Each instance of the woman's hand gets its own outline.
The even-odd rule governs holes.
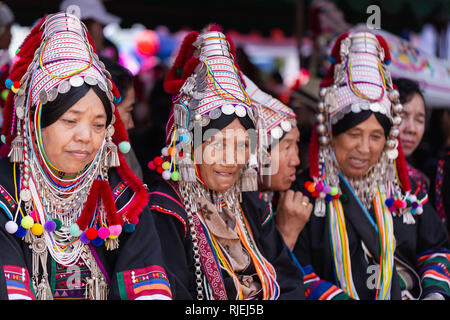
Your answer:
[[[292,251],[299,235],[308,221],[310,217],[313,207],[308,198],[299,191],[288,190],[281,192],[276,211],[276,225],[280,233],[281,233],[286,244],[290,249]]]

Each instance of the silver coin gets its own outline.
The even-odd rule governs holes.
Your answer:
[[[389,159],[394,160],[398,157],[398,150],[396,149],[393,149],[386,151],[386,153]]]
[[[367,103],[362,103],[360,106],[361,109],[364,110],[368,110],[370,109],[370,105]]]
[[[101,82],[103,81],[98,81],[98,85],[101,90],[105,92],[107,91],[107,87],[106,87],[105,83]]]
[[[275,139],[280,139],[283,134],[283,132],[281,128],[280,127],[276,127],[272,129],[270,133],[271,133],[271,136]]]
[[[48,102],[48,98],[47,93],[45,90],[46,89],[42,89],[40,93],[39,94],[39,100],[42,104],[46,104]]]
[[[235,108],[235,113],[238,117],[242,118],[246,116],[247,115],[247,111],[246,111],[245,107],[244,107],[241,105],[237,105]]]
[[[217,108],[210,111],[209,115],[210,119],[214,120],[219,118],[221,116],[222,112],[221,112],[220,108]]]
[[[69,82],[67,81],[63,81],[59,83],[58,88],[58,92],[62,94],[66,93],[70,90],[71,86]]]
[[[113,136],[115,132],[115,129],[113,125],[109,125],[107,129],[108,133],[108,135]]]
[[[24,113],[25,111],[23,106],[17,106],[16,104],[15,112],[17,117],[22,120],[24,117]]]
[[[50,89],[47,94],[48,96],[48,101],[50,101],[50,102],[55,100],[58,94],[58,92],[56,88],[54,87]]]
[[[107,90],[106,93],[107,96],[111,102],[112,102],[114,98],[113,95],[110,90]]]
[[[231,104],[225,104],[227,105],[223,105],[221,109],[222,113],[224,113],[226,115],[230,115],[234,113],[235,111],[235,107]]]
[[[20,192],[20,199],[25,202],[29,201],[30,199],[31,201],[31,192],[27,189],[22,189]]]
[[[25,96],[23,95],[19,95],[21,96],[17,96],[17,98],[15,100],[15,104],[16,108],[19,107],[23,107],[25,103]]]
[[[97,79],[91,76],[85,76],[84,78],[84,82],[89,85],[92,86],[98,85],[96,84],[98,83]]]
[[[370,106],[370,110],[374,112],[379,112],[380,110],[380,104],[378,103],[372,103]]]
[[[290,122],[286,120],[282,120],[284,121],[281,121],[280,125],[282,129],[286,132],[289,132],[291,130],[292,126]]]
[[[103,74],[106,69],[105,65],[98,57],[98,55],[94,54],[94,58],[95,57],[98,64],[102,70],[103,72]]]
[[[104,71],[103,69],[103,72],[107,78],[111,79],[112,77],[109,71],[105,69]]]
[[[109,91],[111,91],[113,87],[111,80],[107,78],[106,80],[106,84]]]
[[[75,77],[70,78],[69,82],[72,87],[79,87],[83,85],[84,83],[84,81],[82,77],[78,76],[73,76]]]
[[[204,115],[203,117],[202,115],[201,122],[201,126],[203,127],[207,126],[210,122],[210,118],[206,115]]]
[[[351,107],[351,111],[354,113],[358,113],[362,110],[361,109],[359,104],[352,104]]]

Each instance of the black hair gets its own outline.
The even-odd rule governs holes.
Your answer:
[[[41,123],[41,127],[44,128],[54,123],[69,109],[78,101],[84,97],[91,88],[92,88],[101,101],[104,107],[107,117],[106,126],[110,125],[112,118],[112,112],[111,103],[105,92],[98,87],[97,85],[93,86],[87,85],[85,82],[82,86],[78,87],[72,87],[68,92],[63,94],[59,93],[57,97],[54,101],[48,102],[42,107]]]
[[[113,81],[117,88],[119,92],[121,97],[121,101],[125,100],[127,96],[129,88],[131,88],[133,85],[134,76],[128,69],[124,67],[119,63],[110,58],[104,56],[100,56],[100,59],[105,65],[106,70],[110,72]]]
[[[400,103],[404,104],[412,100],[413,97],[415,93],[419,94],[424,102],[425,100],[423,94],[420,87],[418,83],[412,80],[405,78],[395,78],[391,80],[393,81],[393,82],[397,87],[399,94]]]
[[[337,136],[346,131],[354,127],[368,119],[373,113],[377,120],[383,128],[386,139],[388,135],[392,126],[391,122],[387,116],[382,114],[378,112],[373,112],[370,110],[364,110],[357,113],[351,112],[347,114],[340,120],[332,126],[332,135]]]

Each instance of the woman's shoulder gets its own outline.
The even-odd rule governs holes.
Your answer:
[[[176,217],[179,220],[185,225],[187,220],[187,214],[185,209],[183,200],[178,190],[178,184],[173,182],[169,182],[160,178],[154,180],[150,186],[148,186],[149,192],[149,198],[148,207],[153,210]]]

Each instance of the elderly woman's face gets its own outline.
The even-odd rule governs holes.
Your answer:
[[[45,152],[50,162],[59,170],[63,172],[68,176],[72,176],[78,173],[88,164],[93,161],[104,140],[106,132],[106,124],[107,116],[103,105],[101,101],[91,88],[85,96],[78,101],[69,109],[56,121],[52,124],[42,129],[42,136]]]
[[[399,125],[401,142],[404,153],[407,158],[413,153],[420,143],[423,137],[425,129],[425,106],[424,101],[421,96],[417,93],[415,93],[412,99],[408,102],[403,104],[402,121],[400,127]]]
[[[284,191],[289,189],[296,178],[296,168],[300,163],[298,144],[300,137],[300,133],[297,127],[294,127],[272,148],[271,153],[272,170],[273,170],[270,180],[270,186],[268,176],[263,176],[264,185],[268,188],[275,191]]]
[[[365,175],[374,165],[378,160],[383,150],[385,143],[385,137],[383,128],[377,120],[373,113],[368,119],[354,127],[340,134],[332,139],[332,147],[341,172],[346,176],[352,178],[359,178]]]
[[[198,169],[204,182],[209,189],[219,192],[223,192],[230,188],[239,178],[240,171],[249,159],[249,138],[247,132],[237,118],[227,126],[214,135],[202,144],[201,147],[195,150],[196,163],[198,164]]]

